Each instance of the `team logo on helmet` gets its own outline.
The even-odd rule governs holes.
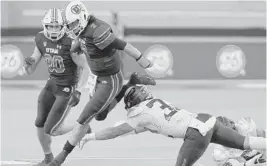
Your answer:
[[[77,4],[78,5],[73,5],[71,8],[71,12],[74,14],[80,14],[82,9],[81,10],[81,6]]]

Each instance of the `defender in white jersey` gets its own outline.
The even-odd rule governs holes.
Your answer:
[[[154,98],[151,93],[148,92],[144,86],[135,86],[128,87],[124,94],[124,98],[125,108],[128,112],[126,121],[118,125],[104,129],[104,130],[86,135],[80,143],[81,148],[88,140],[105,140],[114,138],[125,134],[134,133],[139,133],[145,131],[149,131],[174,138],[181,138],[185,140],[181,148],[177,159],[176,166],[192,166],[204,153],[210,143],[215,143],[234,148],[240,149],[242,150],[247,149],[266,150],[266,139],[257,137],[245,137],[234,130],[224,125],[213,116],[203,113],[197,114],[191,113],[183,109],[179,109],[167,102],[158,98]]]

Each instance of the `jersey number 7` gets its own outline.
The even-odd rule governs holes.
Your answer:
[[[170,121],[170,120],[174,114],[178,112],[181,109],[179,109],[175,107],[171,106],[162,100],[160,99],[153,99],[145,105],[150,108],[154,108],[153,107],[156,102],[160,104],[161,104],[160,108],[163,112],[164,110],[164,115],[166,120],[169,121]]]

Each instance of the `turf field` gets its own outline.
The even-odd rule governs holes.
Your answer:
[[[193,81],[182,82],[176,82],[171,81],[163,83],[159,83],[157,87],[150,88],[155,95],[171,102],[178,107],[187,109],[192,112],[205,112],[217,115],[222,115],[237,119],[242,116],[249,116],[253,118],[259,127],[265,128],[266,124],[266,89],[263,81],[207,81],[197,83]],[[24,165],[31,165],[27,162],[37,162],[43,158],[42,150],[37,139],[34,124],[36,113],[38,95],[44,82],[39,83],[25,84],[24,86],[19,82],[13,85],[11,83],[2,81],[1,102],[1,165],[13,166]],[[149,133],[119,138],[108,141],[97,141],[88,143],[82,152],[77,148],[69,157],[64,166],[107,166],[105,165],[114,166],[137,166],[171,166],[175,164],[176,158],[182,141],[177,139],[166,138],[162,136]],[[93,130],[98,130],[113,124],[117,121],[124,119],[126,113],[123,109],[123,105],[121,104],[110,114],[105,122],[99,122],[93,121],[92,126]],[[82,99],[79,105],[73,109],[67,120],[74,121],[78,116],[86,102],[88,93],[85,89]],[[61,150],[69,135],[54,137],[52,147],[55,155]],[[209,149],[199,161],[199,163],[205,166],[214,166],[211,154],[213,145],[210,145]],[[14,160],[20,161],[12,164]]]

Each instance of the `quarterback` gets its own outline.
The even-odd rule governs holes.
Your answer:
[[[51,8],[46,13],[42,22],[43,26],[43,30],[36,35],[35,40],[35,47],[32,56],[26,57],[25,60],[25,64],[19,72],[19,75],[29,75],[33,73],[38,65],[42,58],[44,58],[48,66],[49,78],[47,81],[45,86],[40,93],[38,99],[38,103],[37,116],[35,121],[35,125],[37,129],[37,135],[45,155],[45,159],[36,165],[38,166],[42,166],[48,163],[54,158],[51,150],[51,143],[52,141],[51,136],[55,136],[65,134],[73,129],[74,125],[63,123],[70,110],[70,108],[77,105],[80,99],[81,94],[78,88],[81,88],[86,81],[87,76],[79,80],[79,74],[86,73],[90,73],[89,66],[85,63],[86,59],[84,55],[78,55],[75,53],[71,53],[72,45],[72,39],[67,36],[63,25],[63,21],[60,9]]]
[[[101,130],[101,131],[88,134],[83,138],[80,144],[81,148],[88,140],[106,140],[115,138],[122,135],[147,131],[173,138],[180,138],[184,140],[184,142],[181,148],[176,162],[176,166],[192,166],[204,153],[211,142],[229,147],[243,150],[245,149],[266,150],[266,140],[265,138],[249,136],[244,136],[232,129],[224,125],[213,116],[205,113],[195,114],[183,109],[179,109],[168,102],[158,98],[153,97],[151,93],[147,91],[145,87],[136,85],[128,88],[124,94],[124,99],[125,107],[128,113],[127,116],[127,120],[118,125]]]
[[[93,118],[100,119],[97,117],[104,114],[102,113],[108,113],[108,111],[103,112],[112,101],[119,93],[122,89],[123,83],[123,76],[121,70],[121,61],[118,52],[120,49],[135,59],[140,66],[147,70],[154,70],[152,63],[141,54],[142,53],[130,44],[116,37],[113,32],[109,24],[91,15],[83,3],[79,1],[71,1],[66,7],[63,12],[68,35],[76,41],[76,51],[83,50],[90,68],[93,74],[97,75],[95,90],[94,94],[86,105],[78,119],[71,136],[66,143],[62,151],[50,165],[61,165],[67,157],[88,131],[90,128],[89,124]]]

